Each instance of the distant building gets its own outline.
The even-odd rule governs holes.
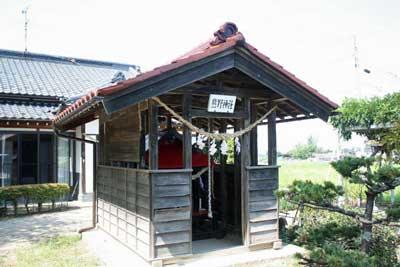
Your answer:
[[[81,197],[91,192],[93,175],[92,170],[93,155],[91,145],[56,137],[51,127],[51,123],[56,111],[62,100],[71,99],[71,102],[91,90],[111,84],[117,79],[134,77],[138,71],[138,66],[116,63],[21,52],[0,49],[0,186],[54,182],[61,182],[68,183],[76,198],[79,191]],[[94,121],[70,131],[71,136],[81,137],[87,134],[98,134],[98,122]]]

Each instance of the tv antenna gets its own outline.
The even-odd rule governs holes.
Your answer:
[[[29,6],[25,7],[22,11],[23,16],[24,14],[24,37],[25,49],[25,53],[28,52],[27,41],[28,43],[27,37],[28,39],[28,25],[29,21],[28,18],[28,14]]]

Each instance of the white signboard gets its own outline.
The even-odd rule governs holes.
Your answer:
[[[233,113],[235,108],[236,96],[224,95],[220,95],[210,94],[209,98],[208,107],[208,112],[232,113]]]

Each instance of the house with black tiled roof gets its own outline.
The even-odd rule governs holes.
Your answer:
[[[89,144],[57,137],[51,127],[51,122],[56,114],[59,106],[66,100],[71,103],[89,91],[109,85],[121,80],[136,76],[139,70],[138,66],[133,65],[48,55],[26,52],[21,52],[6,50],[0,50],[0,186],[53,182],[64,182],[70,184],[72,191],[75,195],[79,192],[81,196],[91,192],[91,186],[93,174],[93,168],[89,165],[93,164],[93,154]],[[94,121],[69,131],[70,136],[94,138],[98,131],[98,123]]]

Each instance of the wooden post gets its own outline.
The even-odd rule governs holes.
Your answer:
[[[152,100],[149,100],[148,114],[148,118],[149,122],[148,121],[149,129],[149,169],[154,170],[158,169],[158,108],[157,103]]]
[[[221,163],[220,170],[220,184],[221,204],[221,213],[222,225],[221,225],[225,235],[227,216],[227,200],[228,202],[227,195],[227,190],[228,190],[227,186],[226,171],[225,172],[226,167],[227,155],[222,155],[221,153],[220,158],[220,165]],[[222,120],[221,123],[221,127],[220,131],[225,134],[227,129],[226,121]]]
[[[235,194],[234,203],[234,214],[235,228],[240,229],[241,214],[240,210],[241,204],[241,185],[240,187],[241,181],[241,158],[240,154],[237,153],[237,148],[235,144],[234,149],[234,190]],[[240,130],[242,127],[242,120],[236,120],[235,123],[234,128],[235,132]]]
[[[241,173],[242,203],[242,230],[243,244],[248,247],[250,243],[249,237],[248,206],[248,180],[246,167],[250,165],[251,161],[250,156],[250,133],[245,133],[247,134],[242,135],[241,142]],[[243,99],[243,106],[244,112],[250,115],[250,102],[249,98],[245,97]],[[244,120],[243,125],[244,129],[250,125],[250,116],[247,116]]]
[[[190,129],[186,126],[184,126],[183,131],[183,138],[182,142],[183,152],[183,169],[192,169],[192,133]],[[183,116],[187,121],[191,122],[192,98],[192,94],[183,94]],[[189,188],[190,186],[190,240],[192,240],[193,233],[192,232],[192,227],[193,223],[192,218],[193,207],[192,188],[192,180],[190,175]],[[192,242],[190,242],[190,248],[189,250],[192,254]]]
[[[183,168],[186,169],[191,169],[192,167],[192,137],[191,130],[186,126],[184,126],[183,131]],[[188,94],[184,94],[183,99],[183,118],[190,122],[191,122],[191,113],[192,99],[192,95]]]
[[[140,169],[144,169],[145,167],[145,156],[146,150],[145,152],[146,134],[148,122],[148,115],[147,117],[148,112],[146,111],[142,111],[141,112],[140,107],[138,111],[141,119],[141,123],[140,128],[141,128],[140,135],[140,149],[139,154],[140,152],[139,160],[140,158],[139,167]]]
[[[276,113],[274,110],[268,117],[268,165],[277,165],[277,150],[276,131]]]
[[[251,161],[251,165],[254,166],[258,165],[258,142],[257,140],[258,136],[257,127],[258,126],[254,127],[250,134],[251,135],[250,140],[250,145]],[[251,123],[255,122],[257,119],[257,111],[255,103],[252,100],[251,105],[251,111],[250,113]]]

